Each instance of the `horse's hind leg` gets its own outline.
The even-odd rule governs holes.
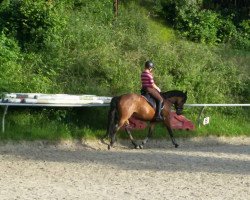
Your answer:
[[[141,145],[138,145],[135,141],[129,129],[127,128],[125,128],[126,133],[128,134],[131,141],[135,148],[137,149],[141,148]]]
[[[117,132],[119,129],[118,125],[115,125],[114,129],[112,130],[112,134],[110,136],[111,140],[110,138],[110,145],[108,145],[108,148],[110,151],[111,147],[113,147],[116,139],[116,137],[115,137]]]
[[[108,150],[109,149],[114,146],[114,144],[116,140],[116,134],[119,130],[124,124],[126,121],[127,120],[120,119],[118,123],[116,124],[115,125],[112,131],[112,134],[110,136],[111,140],[110,141],[110,145],[108,146]]]

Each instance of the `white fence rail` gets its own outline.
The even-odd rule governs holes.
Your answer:
[[[0,106],[4,106],[4,110],[2,120],[2,132],[5,132],[5,117],[10,106],[23,107],[94,107],[109,106],[112,97],[99,96],[86,94],[82,95],[59,94],[53,94],[31,93],[9,93],[7,94],[3,94],[0,102]]]
[[[185,104],[185,106],[194,107],[249,107],[250,105],[250,104]]]

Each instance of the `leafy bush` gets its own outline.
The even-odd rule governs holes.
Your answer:
[[[58,85],[55,81],[55,80],[58,75],[58,74],[53,67],[49,67],[44,59],[40,54],[32,53],[26,53],[24,54],[23,55],[24,59],[21,63],[24,69],[25,75],[23,79],[24,84],[23,85],[23,92],[30,92],[51,93],[58,92]]]
[[[23,74],[23,70],[21,64],[20,66],[20,62],[22,59],[22,55],[21,57],[20,49],[17,43],[14,39],[8,39],[4,33],[1,33],[0,36],[0,73],[0,91],[2,92],[6,92],[18,90],[22,90],[23,89],[22,85]]]
[[[235,36],[232,40],[232,45],[238,49],[243,49],[247,51],[250,51],[250,20],[244,20],[240,23],[237,34],[235,34]]]
[[[165,0],[153,1],[147,0],[150,1],[153,9],[158,15],[165,18],[167,22],[177,29],[182,36],[188,38],[192,41],[200,42],[208,44],[231,43],[235,48],[242,49],[250,49],[249,42],[250,41],[249,34],[249,30],[241,27],[246,26],[247,22],[249,25],[249,20],[240,20],[246,16],[243,11],[247,9],[244,7],[244,3],[241,5],[236,4],[239,8],[231,9],[230,2],[224,6],[230,7],[230,9],[226,8],[224,10],[223,5],[217,5],[218,3],[213,3],[206,1],[199,1],[179,0],[175,1],[171,0]],[[226,4],[228,3],[223,2],[222,4]]]
[[[102,1],[70,1],[63,1],[56,7],[37,0],[35,4],[30,1],[19,2],[13,1],[6,7],[7,11],[15,6],[21,16],[29,17],[29,28],[36,24],[44,24],[43,34],[48,33],[43,39],[43,51],[37,52],[23,53],[19,65],[25,66],[25,83],[22,88],[26,91],[61,93],[94,93],[100,95],[115,95],[128,92],[139,92],[140,88],[139,74],[146,59],[153,59],[157,65],[156,78],[165,90],[180,88],[190,90],[192,96],[191,101],[200,102],[226,101],[231,92],[241,90],[237,87],[242,82],[234,83],[232,78],[228,79],[229,76],[235,77],[237,73],[236,66],[223,60],[219,56],[206,46],[197,46],[182,42],[168,43],[163,44],[159,38],[157,32],[150,27],[144,14],[144,10],[133,2],[120,5],[118,18],[114,19],[112,2]],[[193,40],[209,43],[213,43],[219,40],[224,41],[231,40],[218,32],[218,27],[222,27],[230,33],[233,37],[235,29],[230,22],[222,21],[219,14],[209,11],[198,12],[199,4],[176,1],[179,17],[178,28],[187,36]],[[56,20],[61,18],[65,26],[60,26],[60,31],[53,31],[57,26]],[[216,92],[207,83],[224,86]],[[156,6],[163,2],[157,1],[154,5]],[[46,17],[42,17],[45,13],[50,14]],[[68,16],[61,17],[62,13]],[[31,38],[36,36],[35,31]],[[202,59],[205,54],[207,59]],[[164,1],[166,2],[175,3],[172,1]],[[38,41],[34,40],[36,46]],[[37,38],[41,37],[38,33]]]
[[[213,44],[217,42],[218,41],[217,34],[218,30],[218,26],[220,22],[217,14],[210,11],[203,11],[195,10],[191,12],[190,11],[180,10],[177,20],[176,28],[181,32],[181,34],[193,41],[209,44]]]
[[[42,61],[41,57],[37,54],[33,53],[26,54],[22,53],[19,46],[17,42],[13,39],[8,38],[3,32],[0,36],[0,64],[1,62],[0,69],[1,73],[0,74],[0,91],[3,92],[48,92],[52,92],[54,87],[56,87],[56,83],[53,83],[53,76],[55,76],[55,71],[54,73],[53,68],[49,69],[47,67]]]
[[[219,42],[222,43],[230,43],[237,34],[237,30],[236,27],[230,19],[226,18],[225,19],[221,18],[220,21],[220,22],[217,29],[217,37]]]
[[[3,4],[5,9],[0,9],[0,16],[2,24],[0,28],[5,30],[9,34],[13,36],[18,40],[21,47],[26,49],[33,48],[33,50],[38,50],[44,47],[44,42],[47,35],[51,29],[55,29],[62,24],[63,20],[63,16],[58,17],[55,9],[57,4],[50,1],[39,0],[35,1],[31,0],[22,1],[18,0],[12,0],[8,1],[4,1]]]

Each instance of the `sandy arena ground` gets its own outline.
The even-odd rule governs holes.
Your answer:
[[[155,200],[174,199],[180,200],[184,199],[193,200],[250,200],[250,138],[239,138],[197,138],[186,140],[177,140],[181,147],[177,149],[173,148],[170,141],[149,141],[148,145],[142,150],[131,149],[130,143],[124,141],[108,152],[106,145],[99,142],[65,142],[58,144],[48,144],[44,142],[0,143],[0,200],[12,200],[16,199],[29,200],[39,199],[44,200],[73,200],[77,199],[96,200],[117,200],[145,199]]]

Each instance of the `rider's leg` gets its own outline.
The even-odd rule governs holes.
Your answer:
[[[158,121],[164,120],[163,119],[163,118],[161,114],[162,107],[163,103],[163,101],[158,101],[157,103],[156,112],[156,116],[155,120]]]
[[[156,89],[152,88],[147,88],[147,91],[155,98],[157,102],[155,103],[157,103],[156,110],[156,119],[154,120],[159,121],[163,120],[162,115],[161,117],[161,112],[163,103],[163,99],[160,94]]]

